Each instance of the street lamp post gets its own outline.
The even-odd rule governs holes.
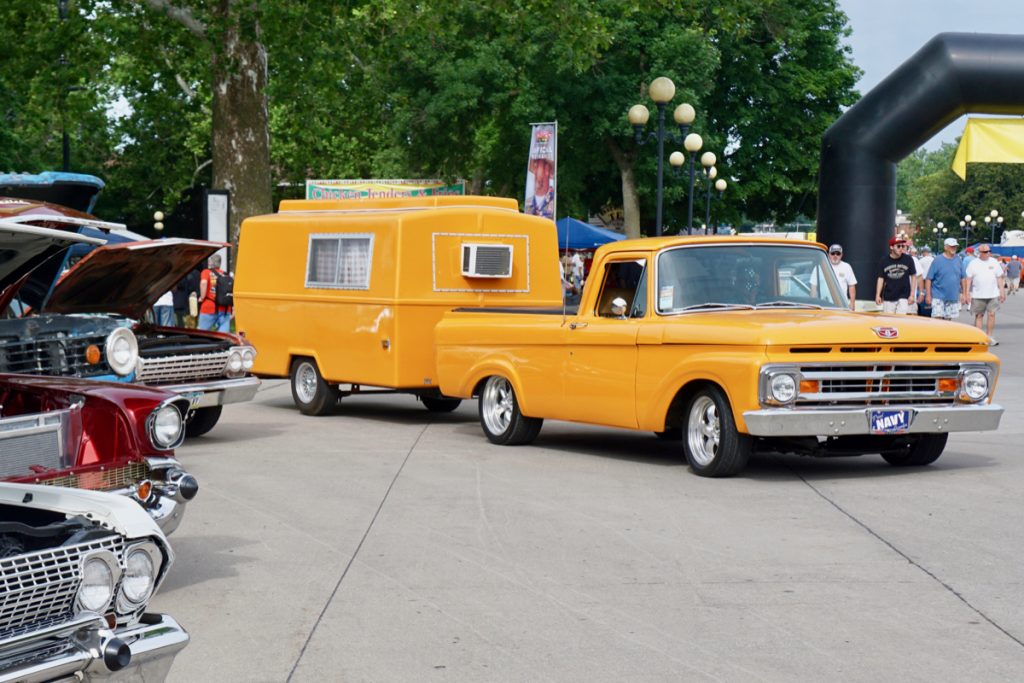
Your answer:
[[[687,234],[692,234],[693,216],[693,196],[695,176],[695,154],[700,151],[703,144],[701,136],[695,133],[691,133],[685,137],[683,144],[685,148],[690,155],[689,174],[688,209]]]
[[[656,235],[661,237],[662,231],[664,151],[664,144],[666,137],[672,142],[680,143],[686,139],[688,130],[695,117],[695,109],[685,102],[674,109],[673,117],[681,132],[678,139],[670,132],[666,132],[664,124],[665,110],[675,93],[675,84],[667,77],[658,77],[651,82],[648,91],[658,110],[658,124],[657,131],[650,134],[645,141],[643,134],[643,129],[649,119],[650,113],[646,106],[639,104],[632,106],[628,113],[628,119],[634,130],[635,140],[638,145],[642,145],[651,140],[657,141],[657,156]]]
[[[703,167],[703,174],[706,180],[706,206],[704,226],[704,231],[706,235],[710,224],[710,211],[711,191],[714,179],[717,175],[717,170],[715,166],[717,159],[716,155],[712,152],[708,151],[701,156],[701,163]]]

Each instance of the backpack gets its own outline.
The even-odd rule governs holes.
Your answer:
[[[233,276],[229,273],[218,273],[214,290],[214,299],[215,303],[218,308],[227,308],[233,306]]]

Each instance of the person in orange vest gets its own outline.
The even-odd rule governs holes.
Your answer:
[[[204,330],[216,330],[222,332],[229,332],[232,314],[231,306],[225,303],[226,286],[231,279],[220,267],[221,259],[219,255],[215,254],[208,259],[208,268],[202,271],[200,278],[200,290],[199,294],[200,304],[198,328]],[[218,284],[221,290],[218,294]]]

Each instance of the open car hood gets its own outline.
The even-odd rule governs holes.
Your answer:
[[[84,257],[56,283],[43,309],[48,312],[61,313],[116,313],[138,319],[166,292],[211,255],[227,245],[222,243],[185,239],[174,238],[109,245],[97,248]]]
[[[0,311],[4,308],[13,291],[4,296],[4,291],[9,289],[29,273],[34,271],[33,277],[42,272],[44,277],[48,272],[51,283],[63,260],[57,255],[71,244],[82,243],[97,245],[105,243],[104,239],[79,235],[75,231],[78,227],[67,222],[68,218],[80,219],[84,221],[94,220],[91,216],[53,205],[25,200],[0,197]],[[46,293],[46,289],[39,291],[23,286],[19,296],[29,305],[37,307]]]

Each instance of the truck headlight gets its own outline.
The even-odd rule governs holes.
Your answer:
[[[180,445],[184,437],[184,419],[178,408],[173,403],[163,403],[152,412],[147,419],[147,424],[149,437],[154,446],[161,450],[168,450]]]
[[[972,401],[976,402],[982,400],[987,396],[989,389],[989,379],[987,374],[979,370],[972,370],[964,373],[961,384],[964,395]]]
[[[779,403],[784,404],[789,403],[795,399],[797,394],[797,386],[796,381],[792,375],[786,374],[778,374],[771,377],[769,383],[769,388],[770,398]]]
[[[122,578],[118,603],[118,612],[130,612],[135,610],[150,598],[154,590],[160,566],[157,548],[150,543],[145,543],[128,549],[125,561],[125,570]]]
[[[133,332],[127,328],[116,328],[107,338],[105,344],[105,354],[109,365],[116,374],[123,376],[129,375],[135,370],[138,359],[138,342]]]
[[[115,559],[111,553],[94,553],[86,557],[82,565],[82,576],[77,596],[77,603],[81,609],[101,614],[105,612],[113,596],[114,587],[119,576],[119,570],[115,573],[116,568]]]

